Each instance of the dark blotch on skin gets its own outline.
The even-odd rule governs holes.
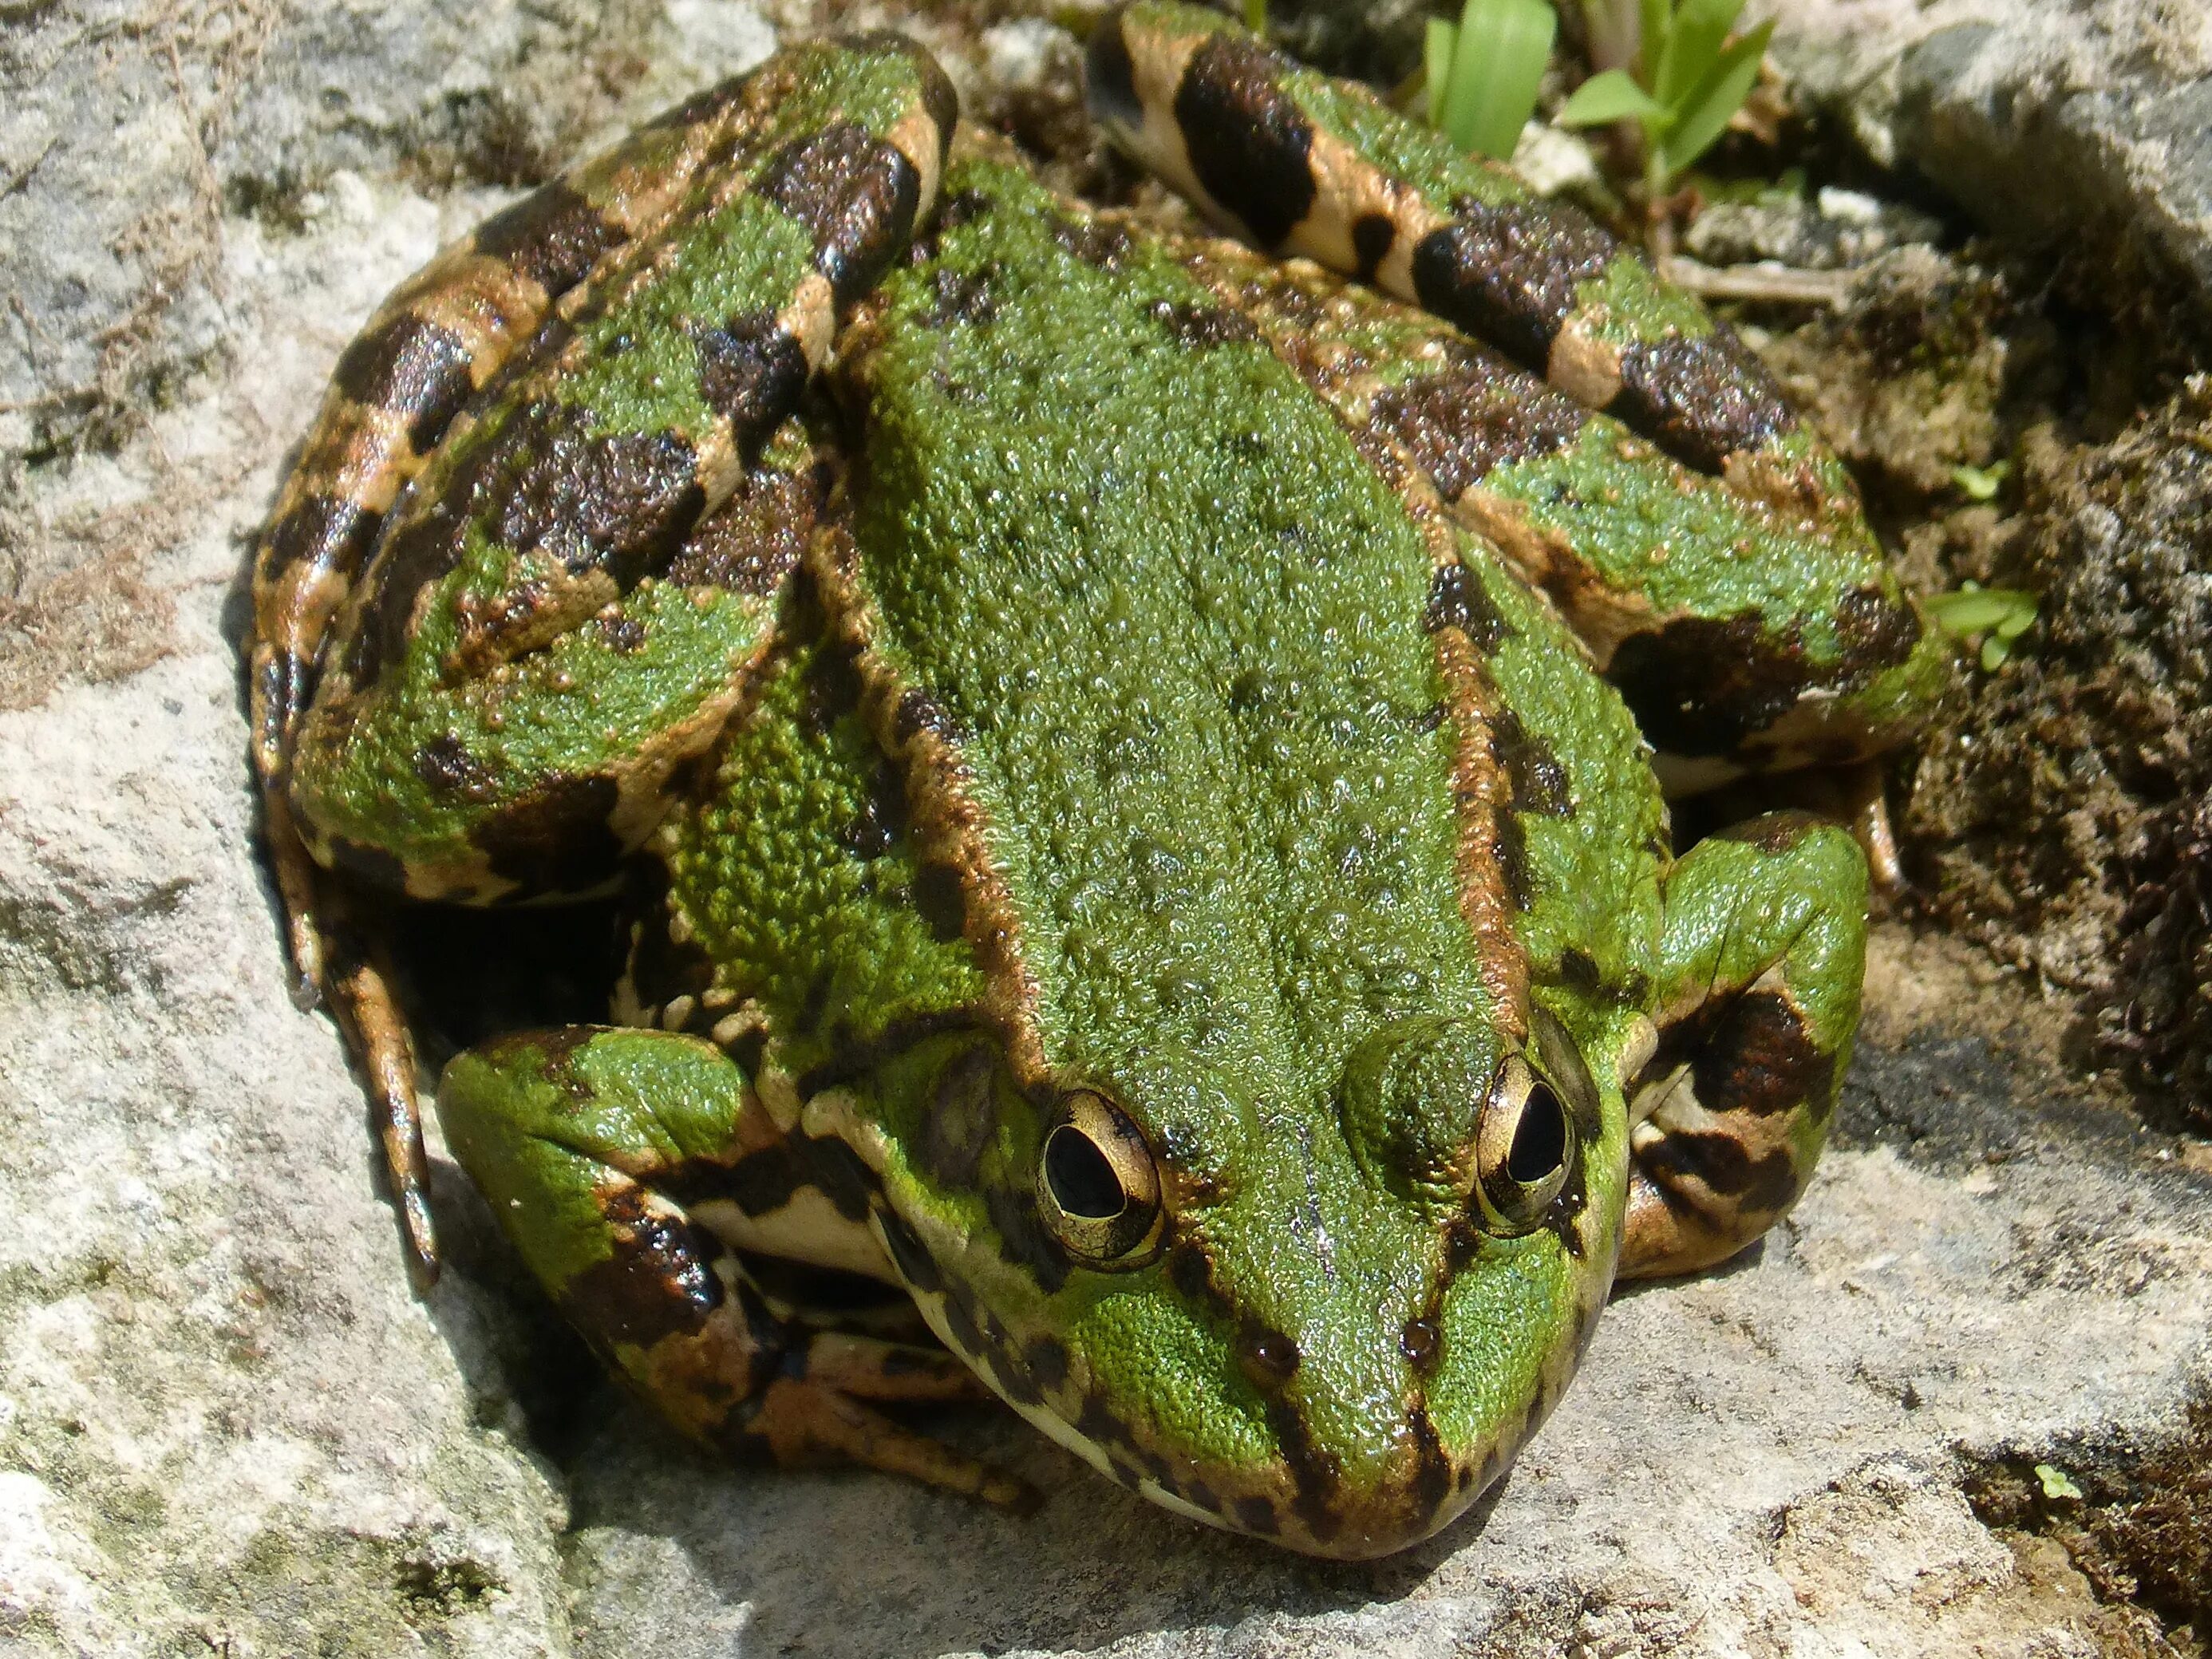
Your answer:
[[[1923,629],[1918,615],[1910,605],[1893,601],[1877,589],[1858,589],[1846,595],[1838,605],[1834,626],[1847,661],[1890,666],[1907,660],[1921,639]]]
[[[1694,339],[1676,337],[1626,348],[1620,356],[1621,387],[1607,410],[1690,466],[1717,475],[1729,453],[1753,449],[1794,428],[1797,422],[1769,370],[1744,348],[1731,329],[1721,323],[1711,335]]]
[[[1780,993],[1748,990],[1735,996],[1717,999],[1668,1028],[1644,1075],[1658,1079],[1685,1061],[1690,1066],[1698,1101],[1710,1112],[1741,1111],[1759,1118],[1774,1116],[1806,1104],[1824,1112],[1833,1099],[1836,1056],[1814,1045],[1802,1017]]]
[[[486,805],[495,798],[495,779],[489,766],[471,752],[459,738],[448,733],[426,742],[415,754],[415,772],[438,803],[444,805]]]
[[[544,186],[484,222],[473,234],[476,251],[502,260],[543,288],[550,298],[559,296],[581,281],[604,253],[628,240],[628,234],[567,185],[557,182]]]
[[[1018,1187],[994,1184],[984,1190],[987,1213],[1000,1237],[1002,1253],[1007,1260],[1027,1269],[1047,1294],[1057,1292],[1066,1283],[1071,1267],[1066,1253],[1042,1225],[1030,1188],[1024,1182]]]
[[[627,1187],[602,1201],[602,1212],[616,1240],[614,1254],[568,1279],[557,1296],[564,1314],[596,1345],[606,1349],[618,1344],[648,1347],[670,1335],[696,1335],[723,1299],[722,1287],[693,1228],[682,1218],[651,1209],[641,1189]]]
[[[1092,33],[1086,56],[1085,81],[1087,101],[1091,112],[1098,122],[1133,129],[1142,125],[1143,112],[1134,85],[1133,64],[1123,31],[1123,19],[1118,15],[1110,16]]]
[[[696,524],[704,500],[696,480],[696,457],[690,443],[674,433],[592,434],[592,416],[584,410],[544,406],[532,425],[544,441],[513,456],[518,464],[507,472],[505,497],[489,524],[495,540],[520,554],[539,550],[578,574],[594,566],[606,569],[624,592],[665,564]]]
[[[1490,722],[1492,752],[1505,772],[1511,787],[1511,811],[1558,817],[1572,817],[1574,811],[1569,776],[1548,743],[1539,734],[1529,732],[1514,709],[1502,707]]]
[[[997,303],[992,289],[1004,272],[1000,261],[988,261],[968,272],[941,266],[933,272],[931,302],[916,313],[915,321],[922,327],[944,331],[956,326],[984,327],[997,320]]]
[[[1291,1509],[1315,1541],[1326,1544],[1341,1532],[1343,1522],[1334,1502],[1340,1482],[1340,1471],[1334,1456],[1314,1445],[1304,1418],[1290,1401],[1279,1398],[1272,1402],[1267,1416],[1292,1476],[1295,1491]]]
[[[1527,857],[1525,834],[1516,815],[1508,811],[1497,815],[1492,830],[1492,848],[1509,900],[1516,909],[1525,912],[1531,907],[1533,893]]]
[[[964,937],[965,903],[962,872],[955,866],[940,863],[924,864],[916,873],[912,890],[914,905],[939,943],[951,943]]]
[[[1729,756],[1771,726],[1810,692],[1849,693],[1908,657],[1919,635],[1919,625],[1910,611],[1875,594],[1847,596],[1838,608],[1838,619],[1849,610],[1869,648],[1822,666],[1808,661],[1800,640],[1801,623],[1771,635],[1762,614],[1752,610],[1723,618],[1683,617],[1623,641],[1606,673],[1628,702],[1649,742],[1662,751],[1685,756]],[[1885,626],[1874,620],[1877,605],[1901,615],[1900,623]]]
[[[823,495],[811,474],[757,468],[744,476],[728,500],[695,527],[666,565],[665,579],[686,588],[706,586],[763,598],[775,594],[797,564],[816,524]]]
[[[809,377],[809,368],[799,341],[779,325],[774,313],[763,311],[731,318],[720,326],[694,331],[701,395],[711,408],[730,422],[741,453],[752,457],[796,405]]]
[[[1256,326],[1243,314],[1218,307],[1160,301],[1151,307],[1151,315],[1177,343],[1187,349],[1201,350],[1232,344],[1256,343],[1261,338]]]
[[[1589,417],[1587,410],[1541,382],[1486,355],[1468,351],[1456,354],[1455,366],[1442,374],[1419,376],[1377,393],[1371,404],[1373,423],[1394,439],[1432,482],[1447,501],[1455,501],[1491,472],[1502,466],[1554,453],[1576,441]]]
[[[853,122],[833,125],[789,143],[766,164],[755,181],[755,192],[805,227],[815,240],[815,268],[830,280],[836,304],[842,307],[873,286],[911,236],[920,199],[920,179],[913,166],[896,149]]]
[[[1416,1445],[1416,1463],[1413,1483],[1413,1498],[1425,1516],[1432,1516],[1451,1498],[1455,1489],[1454,1467],[1424,1407],[1416,1405],[1408,1412],[1408,1426]]]
[[[746,1155],[723,1174],[720,1190],[750,1217],[758,1218],[771,1214],[787,1206],[802,1188],[812,1185],[810,1170],[790,1145],[780,1142]]]
[[[817,738],[825,735],[838,720],[858,709],[862,689],[858,668],[850,652],[830,647],[817,652],[805,672],[797,721],[803,731]]]
[[[1206,1307],[1218,1315],[1225,1316],[1231,1312],[1231,1304],[1214,1281],[1212,1261],[1203,1244],[1188,1237],[1170,1250],[1165,1265],[1170,1283],[1180,1296],[1191,1305]]]
[[[878,1219],[893,1264],[902,1278],[914,1290],[925,1293],[938,1293],[945,1283],[936,1264],[909,1225],[894,1212],[886,1209],[879,1212]]]
[[[357,337],[341,356],[332,378],[343,395],[374,408],[409,417],[408,437],[418,454],[431,450],[473,391],[470,354],[461,337],[411,313],[401,313]]]
[[[301,500],[270,530],[268,540],[270,566],[278,569],[305,562],[325,566],[349,577],[359,569],[384,523],[384,515],[344,498],[317,495]]]
[[[380,890],[399,894],[406,891],[406,866],[398,857],[385,848],[339,837],[331,837],[319,845],[330,866]]]
[[[1424,617],[1424,626],[1430,633],[1450,627],[1464,634],[1476,650],[1488,656],[1513,635],[1513,630],[1498,611],[1478,576],[1461,562],[1438,566],[1432,576]]]
[[[1066,1381],[1069,1359],[1068,1351],[1060,1340],[1049,1335],[1040,1335],[1029,1340],[1023,1350],[1024,1362],[1030,1375],[1040,1389],[1047,1392],[1058,1391]]]
[[[1776,1150],[1754,1158],[1748,1156],[1737,1139],[1725,1133],[1676,1132],[1635,1153],[1638,1163],[1662,1188],[1676,1182],[1697,1180],[1721,1196],[1733,1198],[1752,1214],[1778,1215],[1796,1199],[1802,1171],[1786,1150]]]
[[[1234,1499],[1229,1511],[1239,1528],[1254,1535],[1271,1537],[1279,1534],[1280,1526],[1273,1501],[1264,1496],[1250,1496]]]
[[[1414,250],[1412,264],[1416,295],[1425,308],[1493,344],[1536,374],[1545,374],[1552,344],[1566,317],[1577,307],[1577,286],[1601,274],[1614,257],[1627,257],[1613,237],[1582,211],[1562,204],[1510,204],[1494,207],[1465,200],[1455,204],[1456,220],[1425,236]]]
[[[866,861],[879,858],[889,853],[908,830],[902,781],[886,758],[878,763],[859,813],[838,831],[839,842],[856,857]]]
[[[1101,1448],[1119,1449],[1133,1456],[1137,1449],[1129,1428],[1096,1396],[1085,1396],[1082,1408],[1073,1425],[1079,1434],[1088,1442]]]
[[[1355,256],[1357,273],[1362,282],[1371,283],[1382,260],[1387,258],[1395,240],[1395,226],[1387,215],[1370,212],[1355,222],[1352,228],[1352,240]]]
[[[617,864],[623,849],[608,823],[620,793],[612,777],[551,775],[540,781],[523,798],[495,811],[470,829],[468,840],[484,854],[493,872],[532,893],[571,892],[595,885]]]
[[[1185,136],[1197,179],[1215,201],[1242,221],[1261,248],[1275,249],[1311,211],[1317,191],[1310,165],[1313,125],[1279,85],[1280,62],[1255,41],[1217,33],[1193,55],[1176,92],[1174,114]]]
[[[989,1047],[977,1046],[965,1049],[948,1063],[937,1079],[915,1149],[921,1167],[939,1182],[965,1189],[975,1186],[982,1158],[996,1125],[994,1090],[999,1062]]]
[[[456,567],[471,524],[481,524],[490,538],[520,554],[540,550],[574,574],[600,567],[625,591],[667,560],[696,522],[704,499],[695,481],[696,457],[688,443],[673,434],[592,434],[590,412],[539,399],[514,411],[444,479],[436,497],[398,523],[369,574],[364,617],[345,656],[347,672],[356,689],[372,685],[385,663],[402,658],[412,631],[417,592]],[[517,593],[497,620],[478,623],[463,649],[496,654],[499,633],[527,628],[533,609],[527,593]]]
[[[801,1146],[815,1173],[815,1184],[822,1189],[841,1217],[848,1221],[861,1221],[869,1214],[872,1197],[879,1190],[878,1178],[852,1148],[839,1139],[809,1138]],[[887,1211],[883,1212],[887,1235],[894,1216]]]
[[[1077,220],[1060,220],[1055,226],[1053,237],[1061,248],[1073,257],[1109,273],[1118,271],[1133,247],[1127,234],[1117,227],[1088,217]]]
[[[1809,834],[1828,825],[1828,822],[1811,813],[1794,811],[1771,813],[1727,826],[1712,833],[1711,839],[1746,843],[1765,854],[1778,856],[1790,853]]]

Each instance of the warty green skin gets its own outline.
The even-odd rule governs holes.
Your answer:
[[[1122,1483],[1182,1513],[1325,1555],[1373,1556],[1428,1536],[1493,1481],[1565,1387],[1617,1272],[1679,1271],[1737,1249],[1789,1206],[1811,1171],[1856,1016],[1865,871],[1840,830],[1773,819],[1672,860],[1662,796],[1637,722],[1495,524],[1516,502],[1623,602],[1734,614],[1749,592],[1772,606],[1893,583],[1859,526],[1797,531],[1588,414],[1559,415],[1551,452],[1452,439],[1481,476],[1455,489],[1375,394],[1438,372],[1444,326],[1357,290],[1085,215],[1000,158],[953,161],[917,243],[844,321],[829,386],[748,463],[737,499],[780,500],[842,457],[805,555],[764,581],[639,581],[577,626],[475,675],[456,665],[476,605],[533,579],[530,550],[500,548],[496,497],[473,496],[459,556],[383,656],[316,705],[292,786],[318,854],[419,894],[493,897],[514,890],[514,806],[548,799],[584,841],[636,842],[650,794],[665,905],[644,917],[625,1017],[656,1030],[518,1034],[452,1063],[440,1096],[448,1139],[533,1268],[609,1360],[702,1440],[791,1460],[831,1450],[993,1495],[975,1477],[793,1389],[896,1399],[896,1366],[836,1370],[811,1320],[752,1285],[748,1256],[795,1255],[901,1285],[938,1338],[1024,1414]],[[732,418],[693,386],[671,331],[708,323],[647,285],[655,309],[594,313],[534,387],[620,438]],[[1121,1115],[1159,1187],[1152,1224],[1102,1255],[1068,1234],[1042,1173],[1048,1137],[1092,1096]],[[635,269],[719,270],[706,227],[775,213],[744,194],[632,255]],[[702,761],[634,787],[637,748],[718,714]],[[1514,1113],[1559,1124],[1524,1212],[1506,1167]],[[740,287],[798,256],[788,222],[726,256]],[[834,67],[763,155],[845,112]],[[1517,412],[1551,395],[1517,370],[1466,364]],[[1656,524],[1683,552],[1670,570],[1624,562]],[[474,411],[459,443],[515,417],[525,386]],[[1184,9],[1137,6],[1106,27],[1189,27]],[[426,488],[466,471],[466,447],[433,459]],[[862,60],[851,106],[869,106],[884,65]],[[539,867],[590,874],[531,842]]]

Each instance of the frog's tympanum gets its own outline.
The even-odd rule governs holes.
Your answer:
[[[1181,1514],[1326,1556],[1370,1557],[1427,1537],[1482,1492],[1561,1395],[1616,1276],[1680,1273],[1729,1256],[1788,1211],[1814,1165],[1858,1014],[1867,871],[1852,836],[1803,816],[1769,816],[1674,854],[1662,789],[1874,754],[1906,736],[1946,674],[1946,653],[1884,563],[1847,479],[1733,334],[1583,216],[1196,7],[1143,0],[1097,25],[1088,97],[1105,134],[1237,240],[1090,208],[1045,188],[1004,144],[957,127],[953,89],[924,50],[890,34],[793,46],[490,219],[398,291],[347,350],[259,551],[252,687],[270,836],[302,976],[329,996],[368,1073],[417,1261],[432,1258],[410,1047],[375,942],[374,894],[494,905],[630,884],[634,944],[607,1024],[507,1034],[453,1059],[437,1091],[445,1137],[535,1274],[599,1352],[684,1433],[715,1449],[866,1464],[1012,1504],[1026,1489],[903,1425],[884,1407],[991,1392],[1113,1479]]]

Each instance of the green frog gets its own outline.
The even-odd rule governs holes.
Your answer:
[[[392,898],[492,905],[629,886],[629,960],[606,1024],[505,1034],[449,1061],[436,1094],[445,1138],[530,1267],[596,1351],[685,1435],[720,1451],[870,1465],[1014,1507],[1026,1489],[902,1422],[900,1406],[992,1393],[1115,1480],[1177,1513],[1322,1556],[1373,1557],[1432,1534],[1494,1481],[1566,1386],[1616,1277],[1686,1273],[1741,1249],[1790,1207],[1814,1166],[1859,1012],[1867,867],[1850,835],[1805,816],[1771,815],[1674,853],[1666,790],[1878,753],[1910,733],[1946,675],[1946,652],[1884,563],[1846,478],[1732,333],[1587,218],[1205,9],[1142,0],[1101,21],[1088,46],[1089,101],[1107,137],[1230,235],[1065,199],[1000,143],[959,126],[952,88],[922,48],[891,34],[794,45],[496,216],[400,289],[346,352],[259,549],[252,693],[270,843],[303,984],[330,1000],[368,1075],[417,1273],[434,1270],[411,1050],[376,927]]]

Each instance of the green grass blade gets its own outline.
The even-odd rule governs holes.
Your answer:
[[[1440,125],[1461,148],[1502,159],[1510,156],[1534,107],[1557,27],[1557,14],[1542,0],[1468,0],[1462,15]]]
[[[1431,18],[1427,22],[1425,43],[1425,71],[1427,119],[1430,125],[1441,127],[1444,104],[1458,33],[1457,26],[1444,19]]]
[[[1680,0],[1651,90],[1679,125],[1685,108],[1720,59],[1727,37],[1745,0]]]
[[[1244,19],[1247,26],[1254,33],[1265,36],[1268,26],[1268,0],[1244,0]]]
[[[1641,25],[1636,77],[1648,88],[1655,84],[1657,70],[1672,26],[1672,6],[1669,0],[1640,0]]]
[[[1590,77],[1571,96],[1555,118],[1556,125],[1569,127],[1602,125],[1631,117],[1648,123],[1661,113],[1662,106],[1621,70],[1613,70]]]
[[[1662,148],[1662,166],[1669,179],[1685,169],[1717,141],[1753,86],[1774,25],[1771,20],[1762,23],[1729,46],[1675,115]]]

